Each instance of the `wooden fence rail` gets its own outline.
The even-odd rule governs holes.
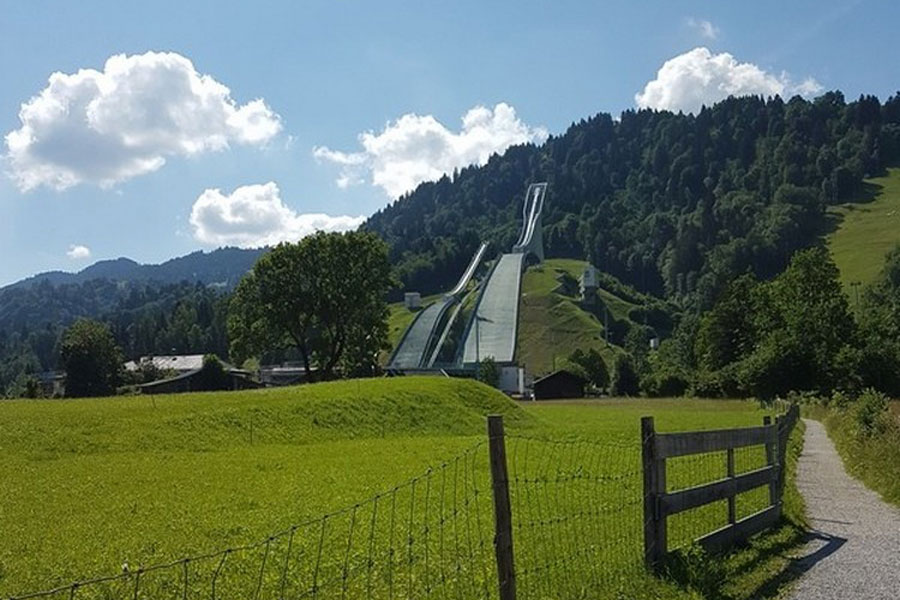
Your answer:
[[[709,551],[718,551],[773,525],[780,519],[784,482],[784,468],[788,438],[799,418],[799,407],[793,404],[786,414],[776,417],[774,425],[768,416],[761,427],[678,433],[659,433],[655,431],[653,417],[644,417],[641,422],[644,499],[644,554],[646,564],[652,569],[658,568],[668,552],[667,520],[670,516],[714,502],[728,500],[728,525],[694,540]],[[723,451],[726,455],[726,478],[673,492],[667,491],[667,459]],[[739,520],[736,517],[736,495],[764,486],[769,487],[769,502],[766,508]],[[735,475],[734,450],[751,446],[765,446],[766,467]]]

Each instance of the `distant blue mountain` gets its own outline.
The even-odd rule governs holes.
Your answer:
[[[38,274],[1,288],[1,290],[28,287],[46,282],[51,285],[76,284],[96,279],[133,282],[152,281],[162,283],[178,283],[182,281],[220,286],[229,289],[233,288],[245,273],[250,270],[256,261],[267,249],[245,249],[226,247],[209,252],[197,251],[181,257],[171,259],[160,264],[141,264],[129,258],[121,258],[99,261],[77,272],[51,271]]]

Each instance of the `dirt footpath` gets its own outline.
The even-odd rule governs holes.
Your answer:
[[[821,423],[806,419],[805,446],[798,465],[798,487],[805,500],[813,538],[793,567],[804,572],[788,594],[788,598],[795,600],[862,600],[875,599],[894,600],[900,598],[900,510],[882,501],[877,494],[849,475]]]

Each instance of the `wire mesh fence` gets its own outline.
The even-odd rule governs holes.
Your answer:
[[[512,435],[507,439],[512,517],[516,554],[515,559],[519,598],[581,598],[604,583],[616,584],[642,568],[642,484],[640,446],[582,441],[564,441]]]
[[[356,598],[490,598],[496,596],[492,548],[492,508],[486,442],[479,442],[455,457],[413,479],[355,505],[288,528],[255,543],[148,567],[123,567],[122,573],[15,598],[171,600],[192,598],[257,600],[289,598],[343,599]]]
[[[430,598],[456,600],[501,598],[495,542],[499,534],[494,499],[497,481],[492,481],[490,439],[485,439],[417,477],[351,506],[292,526],[253,543],[147,567],[123,565],[123,572],[46,591],[16,596],[10,600],[41,599],[76,600],[209,600],[336,599],[395,599]],[[595,597],[600,589],[624,589],[629,579],[645,569],[646,493],[641,439],[632,444],[578,439],[553,439],[514,434],[503,436],[517,597],[526,599]],[[669,458],[667,492],[675,492],[728,478],[728,452],[717,451]],[[729,522],[728,502],[723,500],[669,517],[669,549],[682,547]],[[739,476],[767,466],[765,447],[751,446],[733,449],[733,472]],[[736,499],[737,518],[757,512],[770,502],[766,487],[739,494]]]

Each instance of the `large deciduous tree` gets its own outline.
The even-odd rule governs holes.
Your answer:
[[[695,347],[700,369],[699,380],[716,380],[716,385],[725,395],[746,394],[769,398],[794,390],[814,391],[825,394],[833,390],[858,388],[861,382],[858,371],[862,358],[857,327],[838,279],[838,271],[825,248],[813,248],[795,253],[786,270],[771,282],[759,283],[750,275],[733,280],[712,309],[702,317]],[[702,384],[701,389],[708,392],[708,385]]]
[[[259,259],[251,272],[240,283],[230,303],[228,325],[232,357],[239,359],[294,347],[302,360],[309,379],[332,379],[336,374],[355,375],[371,373],[375,366],[378,352],[387,346],[387,314],[386,295],[393,282],[387,247],[376,234],[365,232],[329,233],[320,232],[295,243],[283,243]]]
[[[66,372],[66,395],[70,397],[105,396],[115,393],[122,364],[121,353],[110,330],[105,324],[87,319],[80,319],[71,325],[63,336],[61,350],[61,360]]]
[[[887,254],[883,270],[879,278],[866,289],[860,309],[860,325],[865,345],[863,362],[861,366],[862,376],[866,383],[895,396],[900,396],[900,244]]]

